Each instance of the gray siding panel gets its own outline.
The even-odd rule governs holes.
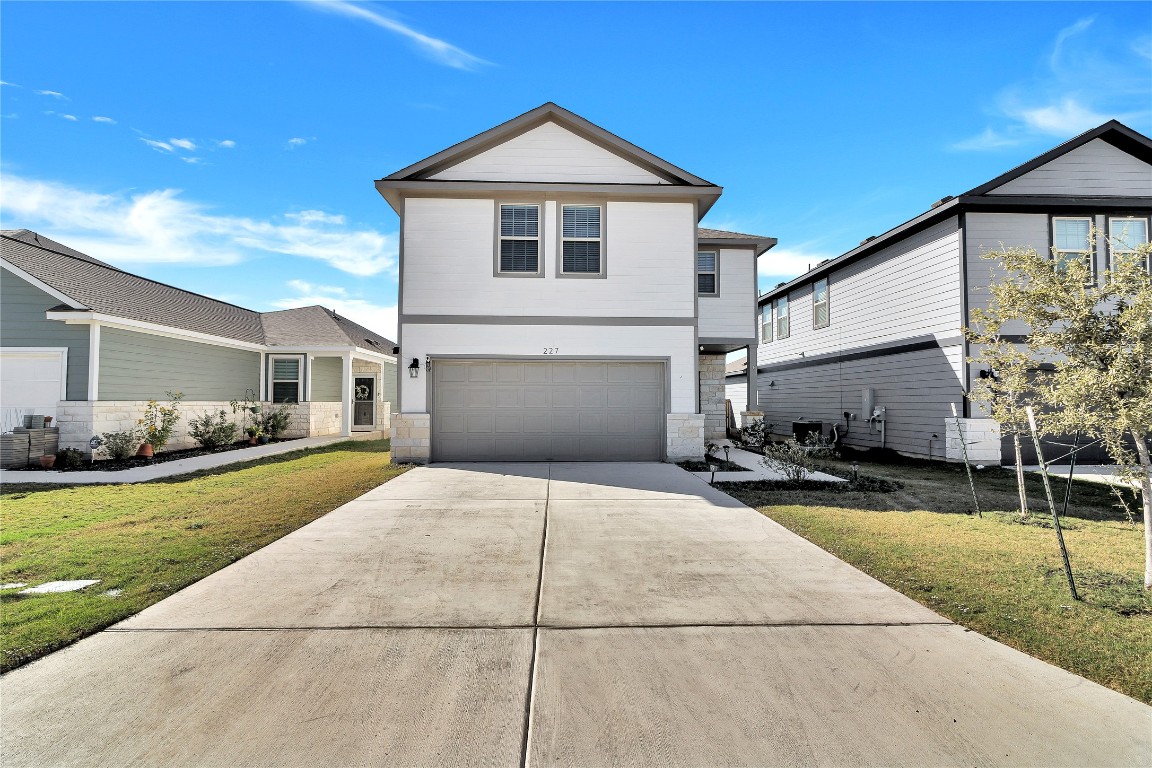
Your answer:
[[[1088,195],[1145,196],[1152,195],[1152,166],[1122,150],[1098,138],[1059,157],[991,191],[995,195]]]
[[[342,359],[335,357],[316,357],[310,362],[311,368],[311,391],[308,396],[310,401],[325,402],[341,402],[342,368]]]
[[[394,363],[383,363],[381,367],[381,382],[382,396],[385,401],[390,403],[390,409],[392,413],[399,413],[399,405],[397,395],[397,380],[398,366]]]
[[[0,347],[68,347],[67,400],[87,400],[89,356],[89,327],[85,325],[69,325],[45,318],[45,312],[50,308],[59,306],[61,302],[5,269],[0,269]]]
[[[99,396],[101,400],[135,400],[162,399],[167,391],[182,391],[187,401],[218,401],[242,398],[247,390],[259,391],[259,353],[199,343],[103,326],[101,333]]]
[[[866,415],[861,413],[863,389],[874,389],[874,405],[887,407],[886,447],[914,456],[929,457],[929,441],[934,434],[943,438],[946,418],[951,417],[950,402],[963,409],[963,387],[959,375],[962,354],[960,345],[870,358],[840,363],[836,362],[779,372],[765,372],[758,375],[759,407],[778,435],[791,434],[791,421],[809,419],[839,424],[842,434],[845,426],[843,411],[857,413],[857,418],[849,423],[843,444],[859,448],[880,447],[880,435],[877,431],[869,432]],[[942,458],[944,445],[941,439],[933,442],[933,457]]]

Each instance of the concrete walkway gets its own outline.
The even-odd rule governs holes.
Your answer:
[[[421,765],[574,766],[989,765],[1146,765],[1152,752],[1152,708],[962,629],[883,585],[673,466],[653,464],[476,465],[417,468],[105,632],[5,676],[1,684],[4,766],[99,765],[214,766]]]

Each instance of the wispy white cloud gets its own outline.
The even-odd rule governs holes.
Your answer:
[[[1152,37],[1139,37],[1130,45],[1115,45],[1114,40],[1119,33],[1093,16],[1074,21],[1057,33],[1039,66],[1041,73],[1035,77],[1005,86],[995,95],[988,110],[991,124],[978,134],[952,143],[949,148],[959,151],[990,151],[1054,138],[1065,139],[1083,132],[1114,118],[1127,122],[1139,121],[1152,115],[1147,96],[1147,59],[1152,57]]]
[[[61,100],[70,100],[65,95],[59,92],[50,90],[34,90],[36,94],[50,97]]]
[[[222,140],[217,142],[217,146],[221,148],[231,149],[236,147],[236,142],[232,140]]]
[[[289,309],[318,304],[327,307],[361,325],[391,339],[396,339],[397,321],[397,306],[377,304],[362,298],[350,296],[346,289],[336,286],[314,285],[301,280],[290,280],[287,284],[293,295],[272,302],[273,306],[280,309]]]
[[[768,288],[781,281],[788,281],[805,273],[816,266],[821,262],[839,255],[838,253],[830,253],[815,249],[806,243],[790,248],[774,247],[758,258],[759,278]]]
[[[4,86],[17,87],[17,88],[22,87],[17,84],[6,81],[0,80],[0,86]]]
[[[44,114],[51,116],[56,116],[66,120],[74,122],[78,121],[78,118],[74,115],[65,113],[61,113],[53,111],[45,111]]]
[[[344,215],[330,214],[317,210],[305,210],[297,212],[285,214],[286,217],[295,221],[300,224],[309,224],[318,223],[344,225],[345,221]]]
[[[95,116],[91,118],[94,122],[113,125],[117,124],[117,121],[109,117],[103,116]]]
[[[161,141],[140,137],[140,140],[149,146],[158,151],[166,153],[170,153],[174,152],[174,148],[171,144]]]
[[[198,147],[192,139],[171,138],[168,143],[175,147],[176,147],[190,151],[195,151]]]
[[[286,143],[288,148],[294,148],[302,146],[315,139],[314,138],[292,137]]]
[[[182,156],[180,159],[184,162],[190,164],[198,165],[204,163],[203,158],[192,156]]]
[[[426,35],[398,21],[371,10],[367,4],[342,0],[305,0],[306,4],[313,8],[365,21],[409,40],[423,53],[436,62],[449,67],[464,70],[472,70],[491,63],[443,40]]]
[[[206,205],[182,199],[178,190],[166,189],[133,194],[122,193],[110,194],[96,193],[55,182],[29,179],[9,174],[5,178],[5,191],[0,212],[5,228],[38,227],[71,246],[112,263],[176,262],[207,265],[236,263],[271,253],[317,260],[355,276],[372,276],[392,269],[396,262],[398,237],[372,229],[339,226],[332,222],[303,222],[283,216],[272,220],[214,214]]]

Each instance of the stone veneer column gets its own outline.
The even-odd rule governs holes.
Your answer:
[[[725,377],[725,354],[699,354],[699,379],[700,409],[704,417],[704,433],[707,440],[723,439],[727,437]]]
[[[679,414],[673,413],[667,415],[667,461],[678,461],[703,458],[705,439],[705,414]]]
[[[962,441],[967,443],[967,455],[970,462],[984,464],[999,465],[1001,461],[1001,437],[1000,426],[996,420],[984,418],[960,418],[960,430],[955,418],[945,417],[946,461],[959,462],[964,460],[964,449]]]
[[[426,464],[430,459],[430,413],[400,413],[393,415],[391,423],[391,455],[393,463]]]

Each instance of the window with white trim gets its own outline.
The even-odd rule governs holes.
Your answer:
[[[301,401],[303,390],[303,356],[271,356],[270,360],[271,374],[270,378],[271,396],[271,401],[275,403],[297,403]]]
[[[1091,235],[1092,217],[1052,217],[1052,250],[1055,266],[1058,271],[1065,271],[1069,264],[1079,261],[1085,263],[1091,274],[1093,265]]]
[[[815,282],[813,286],[813,325],[814,329],[819,329],[828,327],[830,323],[829,302],[829,292],[828,279],[824,278]]]
[[[597,205],[562,205],[561,233],[562,239],[561,274],[601,274],[603,265],[602,240],[602,208]]]
[[[540,274],[540,206],[533,204],[500,204],[498,272],[513,274]]]
[[[790,334],[789,305],[789,300],[787,295],[776,300],[775,304],[776,324],[776,334],[777,338],[782,339],[788,338]]]
[[[700,295],[716,295],[718,291],[718,254],[714,252],[697,252],[697,290]]]
[[[1109,238],[1109,255],[1121,256],[1136,253],[1138,247],[1149,242],[1149,219],[1140,217],[1110,217],[1108,222]],[[1146,270],[1152,272],[1152,257],[1146,257],[1144,265]]]
[[[772,303],[770,302],[762,306],[760,327],[761,331],[761,343],[767,343],[773,340],[773,311]]]

